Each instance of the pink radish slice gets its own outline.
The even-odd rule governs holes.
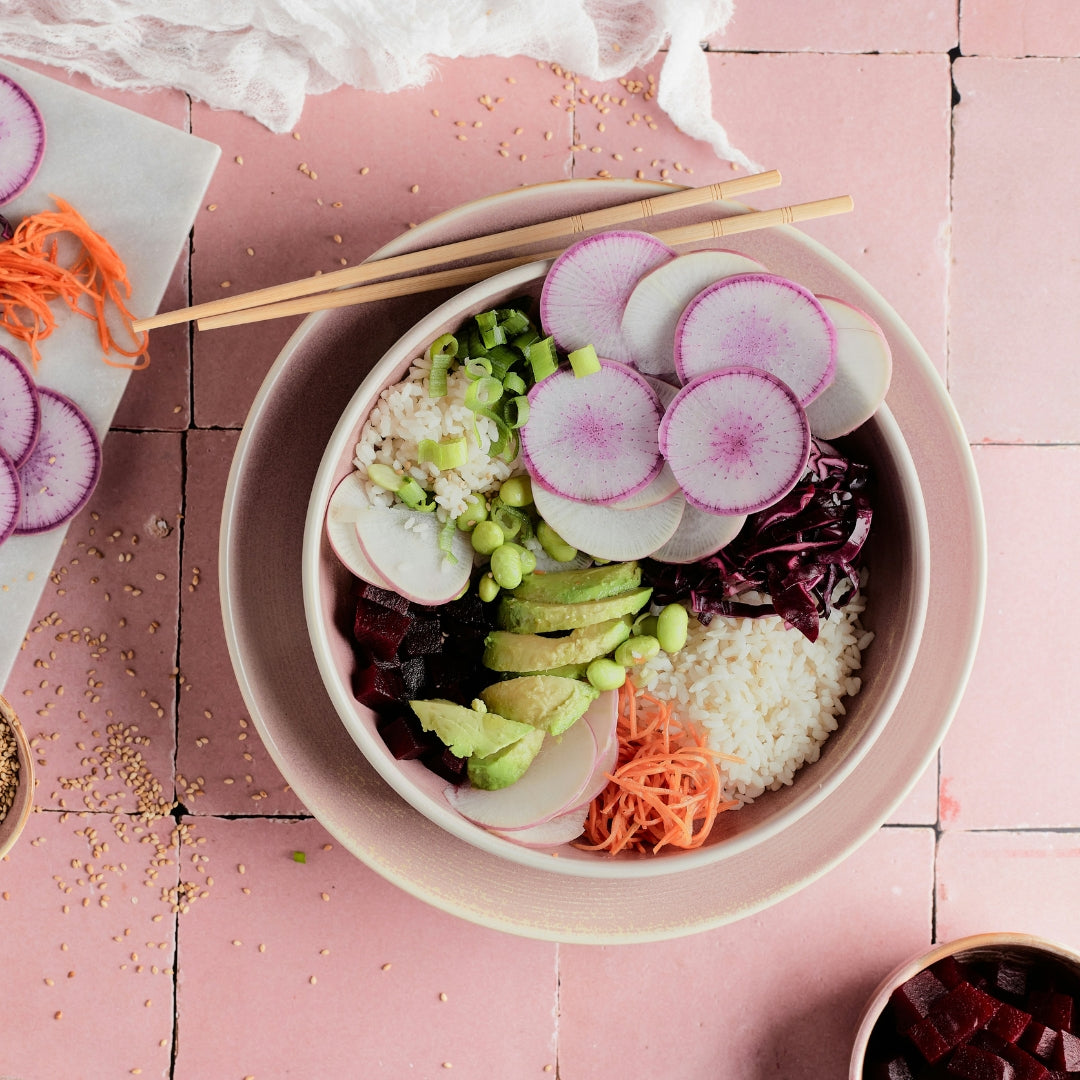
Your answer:
[[[597,749],[591,728],[587,724],[575,723],[558,739],[549,736],[545,738],[539,752],[523,776],[510,786],[492,791],[466,786],[449,786],[444,793],[449,804],[467,819],[486,828],[510,831],[528,828],[550,820],[573,806],[592,775]]]
[[[353,472],[342,479],[335,488],[328,503],[325,522],[327,538],[336,556],[353,575],[369,583],[393,591],[391,584],[377,572],[366,555],[356,531],[356,519],[358,511],[370,507],[362,482],[361,474]]]
[[[678,528],[672,538],[651,556],[657,561],[676,564],[684,564],[698,561],[716,553],[733,540],[741,530],[746,520],[746,514],[724,515],[703,511],[688,502]]]
[[[679,484],[665,461],[656,477],[647,485],[635,494],[616,501],[610,505],[623,509],[638,509],[663,501],[673,495],[679,488]],[[662,410],[666,410],[677,393],[679,388],[653,376],[645,375],[645,379],[656,393]]]
[[[522,458],[535,483],[569,499],[605,504],[628,497],[643,489],[661,470],[663,463],[655,437],[662,412],[657,394],[640,374],[620,363],[601,358],[599,370],[580,379],[565,367],[537,383],[529,393],[529,420],[520,430]]]
[[[812,433],[824,439],[835,438],[853,431],[872,416],[884,400],[891,382],[892,364],[891,350],[883,331],[870,316],[842,300],[819,296],[819,301],[835,326],[837,334],[837,363],[834,379],[817,398],[805,408]]]
[[[622,313],[628,298],[641,275],[675,257],[675,251],[648,233],[631,230],[613,230],[581,239],[555,259],[545,279],[540,298],[540,320],[546,332],[552,335],[558,347],[567,352],[592,344],[598,355],[625,361],[630,358],[621,330]]]
[[[811,441],[806,415],[794,392],[776,376],[755,367],[729,367],[698,377],[685,386],[666,413],[659,432],[660,445],[690,504],[706,512],[725,515],[748,514],[767,507],[791,490],[806,468]]]
[[[102,457],[100,442],[90,421],[78,406],[66,396],[45,387],[39,387],[40,430],[32,451],[18,470],[23,493],[21,514],[15,532],[19,534],[38,534],[69,521],[89,500],[100,475]]]
[[[550,492],[537,485],[532,490],[538,513],[566,542],[596,558],[618,561],[627,561],[646,557],[669,540],[677,528],[685,505],[683,492],[679,491],[661,502],[636,509],[620,509],[616,507],[578,502]]]
[[[765,267],[754,260],[734,252],[722,250],[703,250],[680,255],[643,275],[629,296],[622,315],[621,331],[630,353],[630,362],[641,372],[651,374],[675,374],[674,340],[677,323],[684,309],[696,295],[717,280],[737,274],[765,271]]]
[[[7,454],[16,467],[22,465],[29,455],[37,439],[41,420],[41,412],[38,391],[33,379],[21,362],[7,349],[0,347],[0,450]]]
[[[6,75],[0,74],[0,205],[13,199],[27,187],[36,173],[44,156],[45,142],[45,127],[39,110],[24,89]]]
[[[576,839],[583,833],[589,805],[585,805],[563,813],[549,820],[523,829],[510,831],[491,829],[492,834],[529,848],[545,849],[560,846]]]
[[[418,604],[433,606],[447,603],[456,598],[469,583],[473,564],[471,541],[466,533],[454,530],[451,549],[453,559],[447,558],[439,547],[439,536],[442,524],[434,514],[401,507],[369,507],[357,510],[354,525],[361,548],[371,566],[393,591]]]
[[[804,406],[822,391],[834,375],[836,360],[836,332],[822,306],[811,292],[795,282],[770,274],[745,274],[726,278],[703,290],[687,305],[676,328],[674,352],[676,370],[684,384],[705,373],[727,366],[749,366],[768,371],[790,387]]]
[[[4,451],[0,449],[0,544],[12,535],[19,519],[22,502],[22,492],[20,480],[16,467],[11,459]]]

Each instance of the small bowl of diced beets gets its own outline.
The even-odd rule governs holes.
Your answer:
[[[1080,1076],[1080,955],[1064,945],[1022,933],[990,933],[967,937],[937,947],[897,968],[881,983],[863,1012],[851,1059],[849,1080],[1061,1080]]]

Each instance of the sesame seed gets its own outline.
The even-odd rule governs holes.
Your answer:
[[[392,966],[391,963],[387,962],[382,965],[381,968],[382,971],[390,971]]]
[[[243,158],[240,154],[235,157],[235,162],[242,165],[243,163]]]
[[[413,184],[409,189],[410,193],[418,193],[420,189],[418,184]]]
[[[315,975],[311,975],[308,980],[310,985],[316,985],[317,979]]]

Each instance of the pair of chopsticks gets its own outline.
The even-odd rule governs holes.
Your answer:
[[[773,170],[720,183],[715,183],[554,220],[363,263],[351,267],[139,319],[132,324],[136,333],[192,320],[201,331],[471,284],[525,263],[557,257],[565,247],[431,272],[431,267],[611,227],[746,194],[780,185],[780,172]],[[661,242],[676,246],[848,212],[854,208],[851,196],[841,196],[764,211],[754,211],[667,230],[650,230]]]

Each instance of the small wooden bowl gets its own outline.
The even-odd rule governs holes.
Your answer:
[[[867,1052],[871,1036],[895,989],[920,972],[946,957],[952,957],[961,962],[1006,960],[1057,969],[1069,973],[1080,988],[1080,954],[1066,946],[1040,937],[1022,933],[999,932],[973,935],[936,946],[927,952],[900,965],[885,977],[871,996],[860,1017],[850,1062],[849,1080],[863,1080]]]
[[[26,824],[32,811],[35,780],[31,750],[24,730],[9,702],[0,695],[0,732],[5,728],[10,729],[15,738],[18,769],[18,779],[13,801],[0,823],[0,859],[11,850]]]

